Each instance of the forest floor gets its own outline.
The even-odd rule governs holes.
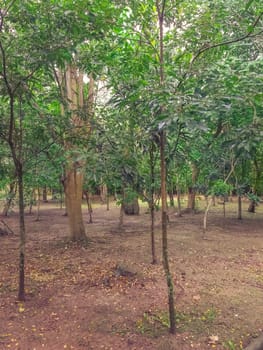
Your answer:
[[[0,350],[41,350],[85,349],[90,350],[172,350],[241,349],[263,331],[263,205],[259,206],[256,214],[250,214],[244,211],[244,220],[236,220],[236,204],[227,204],[225,220],[222,213],[222,206],[216,205],[209,214],[207,240],[202,239],[202,210],[195,214],[185,214],[180,218],[171,210],[169,228],[169,243],[170,265],[174,280],[175,289],[177,333],[171,336],[168,330],[167,289],[161,261],[161,239],[160,212],[156,215],[156,240],[158,264],[152,266],[151,259],[149,224],[150,219],[144,206],[139,216],[125,216],[123,231],[118,229],[119,209],[112,203],[108,212],[105,205],[94,205],[93,224],[88,224],[88,216],[86,207],[84,213],[89,241],[84,247],[67,241],[68,229],[67,218],[56,204],[48,203],[42,205],[39,222],[34,213],[26,216],[27,237],[26,258],[26,302],[17,302],[18,261],[18,216],[16,211],[6,218],[1,218],[15,233],[0,237]]]

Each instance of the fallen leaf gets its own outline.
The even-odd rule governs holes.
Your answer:
[[[209,337],[209,342],[207,342],[211,345],[215,345],[219,340],[219,337],[216,335],[212,335],[210,336]]]
[[[20,303],[19,302],[19,306],[18,311],[21,313],[25,311],[24,304]]]

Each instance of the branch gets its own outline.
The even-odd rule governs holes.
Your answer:
[[[257,36],[263,33],[263,29],[258,32],[253,34],[253,29],[256,27],[260,20],[263,16],[263,11],[262,11],[255,20],[252,26],[252,30],[240,37],[234,39],[228,40],[215,44],[207,44],[198,50],[197,52],[191,60],[188,72],[185,73],[182,78],[177,85],[177,89],[179,88],[184,81],[186,77],[189,73],[195,61],[205,52],[211,49],[213,49],[219,47],[233,44],[244,40],[248,38],[252,38]]]
[[[10,9],[16,1],[17,0],[12,0],[9,5],[8,5],[6,9],[0,9],[0,30],[1,32],[3,28],[3,24],[4,18],[7,14]]]
[[[39,68],[41,68],[41,66],[39,63],[31,72],[17,83],[13,89],[13,95],[16,92],[19,87],[32,78],[34,74],[38,71]]]
[[[242,41],[250,37],[254,37],[262,33],[263,33],[263,30],[260,30],[258,33],[252,34],[252,30],[246,34],[240,37],[233,39],[224,41],[220,43],[209,45],[211,44],[208,44],[204,47],[201,48],[192,59],[190,65],[191,66],[200,55],[204,52],[208,50],[222,46],[229,45],[238,42]],[[252,29],[254,29],[257,25],[259,21],[263,15],[263,12],[261,12],[254,22],[252,26]]]
[[[7,234],[13,234],[14,236],[14,232],[4,220],[0,220],[0,223],[2,223],[6,230]],[[1,232],[1,227],[0,229],[0,234]]]
[[[166,0],[163,0],[162,8],[161,13],[162,18],[164,18],[165,7],[166,5]]]
[[[7,76],[7,68],[5,51],[1,41],[0,42],[0,50],[2,57],[2,70],[3,70],[1,74],[4,80],[6,87],[10,98],[13,94],[13,92],[10,84],[9,83]]]
[[[159,20],[163,22],[164,18],[165,7],[166,5],[166,0],[164,0],[162,1],[162,5],[160,4],[158,0],[156,0],[156,6]]]

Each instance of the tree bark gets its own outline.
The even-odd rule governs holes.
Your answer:
[[[238,219],[241,220],[242,220],[242,198],[239,194],[238,196]]]
[[[91,201],[91,197],[90,193],[86,190],[84,191],[83,191],[86,198],[87,205],[88,209],[89,219],[89,223],[93,223],[92,213],[93,213]]]
[[[161,170],[161,199],[162,207],[161,211],[162,215],[162,245],[163,265],[166,277],[168,290],[169,320],[170,318],[170,331],[173,335],[175,332],[175,316],[174,295],[174,289],[172,277],[170,270],[168,254],[168,249],[167,226],[167,220],[168,216],[167,209],[167,202],[166,179],[166,170],[165,151],[166,137],[164,131],[161,131],[160,136],[160,148]]]
[[[2,57],[1,56],[2,69],[1,76],[2,74],[3,81],[6,87],[9,98],[9,122],[7,142],[10,148],[11,153],[15,168],[18,185],[19,205],[19,230],[20,234],[19,251],[19,275],[18,298],[19,301],[25,301],[25,255],[26,237],[26,233],[24,215],[24,198],[23,175],[23,154],[22,156],[23,146],[22,109],[22,99],[21,94],[19,100],[19,109],[18,132],[15,136],[16,121],[14,108],[15,104],[16,88],[13,89],[12,85],[9,81],[7,71],[8,67],[6,59],[6,53],[3,47],[2,42],[0,42],[0,49]]]
[[[177,189],[177,198],[178,212],[178,216],[180,217],[182,216],[181,209],[181,191],[179,187]]]
[[[119,229],[122,230],[124,221],[124,205],[122,202],[120,206],[119,222]]]
[[[16,186],[17,187],[16,181],[12,181],[9,185],[10,186],[9,190],[4,207],[2,211],[2,215],[4,216],[8,216],[8,213],[10,209],[12,202],[14,199],[17,190]]]
[[[84,102],[83,87],[83,75],[76,66],[72,65],[67,66],[64,73],[60,72],[58,73],[57,80],[60,85],[61,93],[65,103],[61,107],[63,114],[65,110],[71,114],[70,120],[72,124],[73,128],[71,135],[72,139],[82,137],[87,137],[91,130],[89,124],[89,120],[93,112],[94,92],[94,81],[90,74],[90,81],[88,97]],[[82,240],[86,239],[85,229],[82,214],[82,189],[83,183],[85,162],[82,160],[75,160],[79,155],[79,151],[78,146],[74,144],[74,141],[66,140],[65,143],[65,150],[69,152],[67,156],[67,163],[65,171],[65,176],[63,182],[64,187],[66,208],[69,224],[70,239],[74,241]],[[86,120],[82,115],[86,112]],[[71,156],[73,152],[75,156]]]
[[[150,230],[151,234],[151,246],[152,260],[152,264],[156,264],[157,262],[156,252],[155,245],[155,217],[154,198],[155,177],[154,170],[154,143],[152,140],[150,150],[150,183],[151,181],[150,188],[150,200],[149,204],[151,220],[151,226]]]
[[[195,201],[196,191],[195,186],[198,179],[199,174],[200,170],[195,163],[193,163],[191,164],[192,172],[191,186],[189,186],[188,191],[188,203],[187,207],[190,211],[194,211],[195,209]]]
[[[82,170],[78,169],[76,164],[71,166],[66,170],[64,184],[65,196],[65,200],[68,217],[70,238],[73,241],[81,241],[86,239],[86,234],[82,214],[82,197],[83,179],[83,175]]]
[[[43,202],[48,202],[47,197],[47,188],[45,185],[43,188],[42,199],[43,197]]]
[[[37,216],[36,221],[39,221],[40,217],[40,210],[41,196],[40,189],[38,186],[37,191],[37,197],[38,195],[37,200]]]
[[[124,197],[124,199],[123,208],[126,215],[139,215],[139,205],[138,198],[134,198],[131,202],[126,202]]]
[[[103,205],[104,204],[105,204],[107,200],[107,186],[104,184],[100,186],[100,199]]]
[[[256,203],[255,201],[251,200],[248,208],[248,212],[253,213],[255,213]]]
[[[168,255],[167,223],[168,214],[167,211],[167,200],[166,177],[166,159],[165,155],[166,139],[166,134],[163,128],[160,132],[160,143],[161,183],[162,223],[162,242],[163,264],[164,270],[165,272],[168,290],[169,319],[170,321],[170,333],[174,334],[176,330],[175,318],[174,295],[174,290],[172,276],[170,271]],[[158,14],[159,30],[159,69],[160,87],[163,88],[165,83],[164,74],[164,44],[163,40],[164,32],[164,16],[166,1],[164,0],[160,1],[156,0],[156,6]],[[163,105],[160,106],[161,111],[165,110]]]
[[[107,190],[106,204],[106,210],[109,211],[110,209],[110,195],[108,191]]]
[[[20,231],[19,254],[19,283],[18,300],[20,301],[24,301],[25,299],[25,255],[26,237],[26,233],[24,215],[24,197],[23,174],[23,168],[21,163],[20,162],[17,166],[18,189],[19,197],[19,225]]]
[[[213,202],[213,195],[209,200],[207,204],[207,205],[204,216],[203,221],[203,239],[207,238],[206,237],[207,227],[207,219],[209,210]]]

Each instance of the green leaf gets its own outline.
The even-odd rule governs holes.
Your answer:
[[[249,0],[247,4],[246,5],[245,9],[248,10],[251,5],[254,1],[255,0]]]

